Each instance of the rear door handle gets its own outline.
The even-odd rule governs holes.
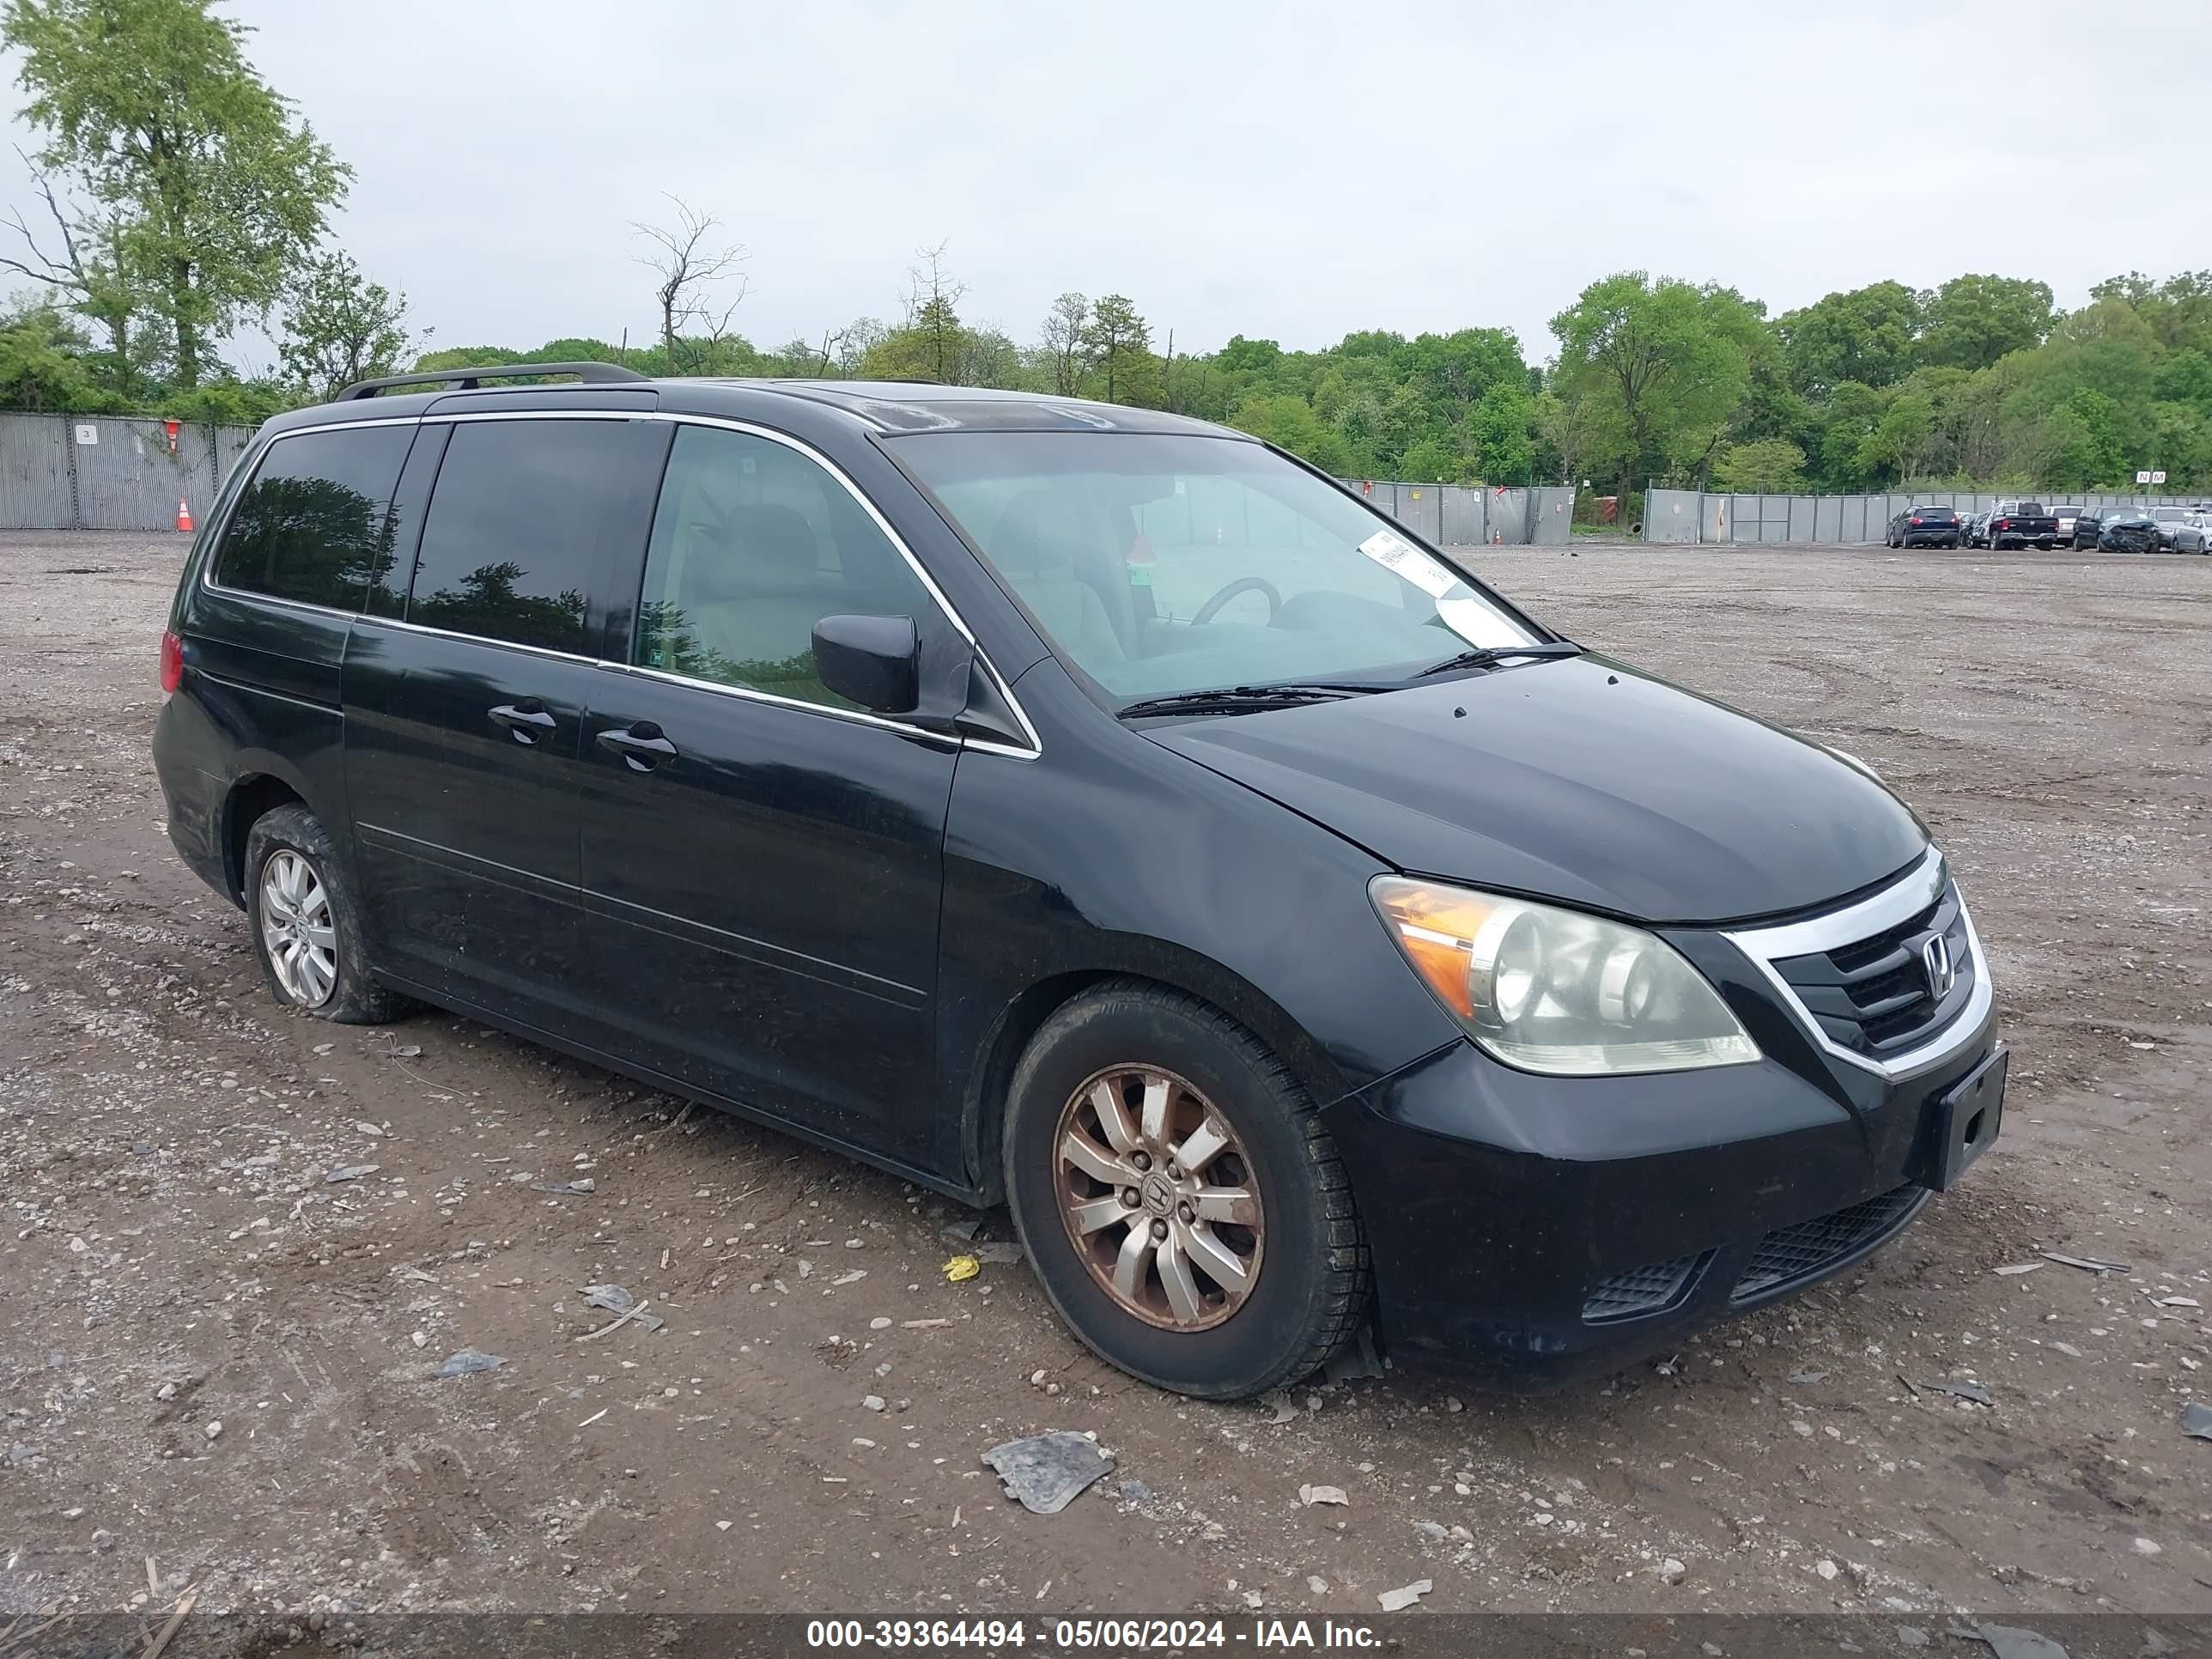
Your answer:
[[[556,726],[556,719],[538,699],[527,698],[515,703],[495,706],[487,711],[489,719],[507,729],[517,742],[526,744],[535,744],[542,732],[550,732]]]
[[[611,728],[599,732],[597,741],[601,746],[622,755],[631,769],[643,773],[653,770],[660,761],[675,757],[679,753],[675,744],[665,737],[656,721],[638,720],[626,730]]]

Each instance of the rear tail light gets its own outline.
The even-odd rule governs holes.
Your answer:
[[[160,652],[160,687],[165,695],[175,693],[180,687],[183,666],[182,642],[180,638],[174,631],[165,631],[161,636]]]
[[[1911,526],[1917,528],[1923,525],[1923,521],[1919,517],[1915,517],[1910,520]]]

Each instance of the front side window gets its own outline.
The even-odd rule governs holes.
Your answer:
[[[848,708],[855,706],[821,685],[811,645],[814,625],[827,615],[910,616],[927,633],[936,604],[896,547],[842,486],[805,454],[768,439],[720,428],[681,426],[669,457],[648,548],[632,654],[635,665],[800,701]]]
[[[214,579],[220,586],[341,610],[358,611],[368,586],[387,574],[393,557],[390,503],[414,431],[410,424],[285,436],[272,442],[230,519],[215,564]]]
[[[459,423],[453,430],[428,506],[406,617],[411,623],[490,640],[583,654],[587,597],[599,559],[614,550],[635,509],[638,448],[628,422],[586,420],[513,420]]]
[[[1534,642],[1540,634],[1451,567],[1405,539],[1392,523],[1262,446],[1231,438],[1120,433],[979,433],[921,434],[896,440],[896,452],[977,545],[1061,655],[1118,702],[1224,686],[1340,678],[1401,678],[1461,651]]]

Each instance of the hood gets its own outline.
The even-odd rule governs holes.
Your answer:
[[[1149,738],[1329,828],[1399,869],[1660,923],[1735,921],[1814,908],[1893,876],[1924,854],[1928,837],[1909,810],[1886,789],[1817,744],[1603,657],[1583,655],[1341,701],[1153,728]]]

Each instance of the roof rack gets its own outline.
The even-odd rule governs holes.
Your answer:
[[[624,366],[600,362],[576,362],[459,367],[448,370],[410,373],[369,379],[345,386],[332,401],[351,401],[371,397],[389,387],[417,385],[450,385],[459,390],[477,390],[483,380],[571,374],[584,382],[634,382],[645,380],[647,377]]]

